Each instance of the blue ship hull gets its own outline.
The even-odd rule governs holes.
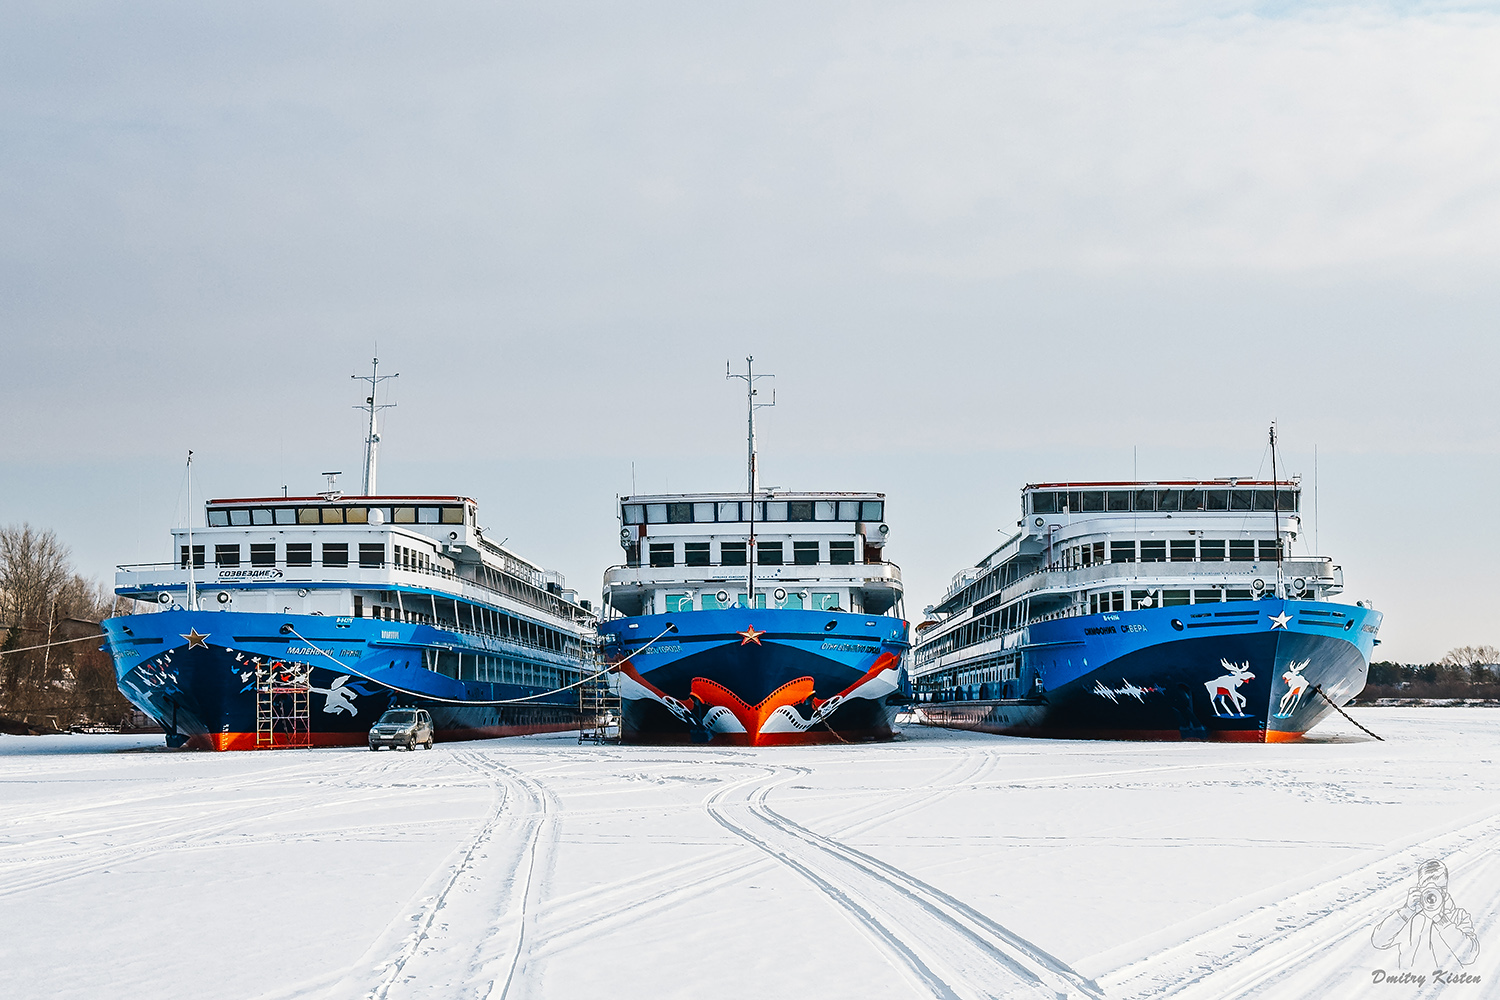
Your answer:
[[[480,655],[518,657],[516,647],[486,637],[429,626],[372,619],[176,610],[107,619],[103,625],[121,693],[165,728],[169,745],[221,750],[293,745],[365,745],[370,726],[391,706],[420,707],[430,711],[439,740],[474,739],[579,728],[578,698],[572,690],[544,695],[521,704],[490,704],[549,692],[561,684],[516,684],[455,678],[428,668],[438,652],[463,654],[458,664]],[[287,724],[285,704],[276,702],[278,718],[268,741],[256,698],[289,699],[283,684],[280,693],[261,694],[256,665],[293,666],[306,691],[306,719]],[[559,670],[578,670],[577,660],[529,649],[529,658]]]
[[[896,733],[891,724],[897,710],[911,700],[904,659],[909,648],[907,623],[897,618],[825,611],[728,609],[630,617],[600,623],[606,656],[613,661],[620,678],[622,741],[635,743],[710,742],[746,745],[770,745],[891,739]]]
[[[1382,615],[1370,609],[1322,602],[1265,600],[1160,608],[1065,618],[1031,625],[1022,635],[1020,676],[1015,682],[939,692],[939,700],[922,704],[928,720],[939,725],[1007,734],[1083,738],[1188,739],[1271,742],[1296,739],[1363,690]]]

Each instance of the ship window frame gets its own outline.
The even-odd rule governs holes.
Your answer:
[[[694,522],[713,523],[716,519],[716,503],[711,502],[692,502],[692,516]]]
[[[220,510],[209,510],[207,513],[207,523],[209,527],[225,527],[229,526],[229,518],[227,510],[218,509]]]
[[[277,547],[275,543],[251,543],[249,558],[251,567],[274,567],[277,560]]]
[[[854,541],[832,540],[829,544],[829,565],[855,565],[855,545]]]
[[[1151,512],[1155,510],[1156,491],[1148,489],[1138,489],[1131,491],[1131,510],[1135,512]]]
[[[705,567],[711,565],[710,560],[711,556],[710,543],[706,542],[684,542],[684,547],[683,565],[690,567]]]
[[[769,542],[757,541],[756,552],[756,564],[763,566],[776,566],[785,565],[783,545],[781,541],[773,541]],[[774,552],[774,559],[766,558]]]
[[[279,507],[273,509],[273,520],[276,525],[290,525],[295,524],[296,514],[295,508],[287,507]]]
[[[368,523],[368,514],[369,508],[363,507],[348,507],[343,509],[344,513],[345,523],[354,524],[364,524]]]
[[[860,510],[859,501],[842,500],[838,502],[838,520],[856,522],[860,520],[859,514]]]
[[[248,509],[239,508],[229,510],[229,520],[230,526],[239,527],[246,527],[250,526],[250,513]]]
[[[743,520],[741,513],[741,505],[739,501],[722,501],[717,503],[716,515],[718,522],[738,522]]]
[[[417,509],[417,524],[440,524],[440,508],[433,506],[419,506]]]
[[[643,504],[622,504],[622,523],[625,525],[635,525],[644,523],[645,519],[645,509]]]
[[[1211,489],[1204,491],[1204,510],[1215,511],[1229,510],[1229,489]]]
[[[868,522],[879,522],[884,520],[884,500],[862,500],[861,505],[861,520]]]
[[[1215,588],[1209,589],[1193,589],[1193,604],[1223,603],[1223,589]]]
[[[260,527],[273,525],[274,521],[274,516],[270,508],[253,508],[251,511],[251,520],[252,526]]]
[[[785,522],[787,518],[788,501],[780,501],[766,501],[762,503],[763,521]]]
[[[1256,542],[1252,539],[1230,539],[1229,544],[1229,562],[1255,562]]]
[[[300,507],[295,509],[297,510],[297,524],[318,525],[321,521],[320,509],[315,507]]]
[[[837,520],[837,504],[835,501],[823,500],[815,500],[814,505],[813,520],[818,521],[833,521]]]
[[[1162,589],[1161,594],[1161,607],[1177,607],[1190,605],[1192,598],[1192,590],[1184,589]]]
[[[1164,563],[1168,561],[1166,539],[1142,539],[1139,545],[1138,557],[1139,563]],[[1160,552],[1160,558],[1154,558],[1156,552]],[[1148,551],[1153,557],[1148,558]]]
[[[1259,489],[1253,492],[1253,511],[1258,512],[1275,512],[1275,491]]]
[[[311,542],[305,543],[287,543],[286,548],[286,563],[288,567],[311,567],[313,563],[313,546]]]
[[[747,566],[748,542],[722,542],[720,546],[720,565],[727,566]],[[736,557],[731,559],[731,552]]]
[[[238,568],[241,564],[241,547],[239,543],[214,544],[214,563],[215,567]]]
[[[1106,509],[1110,512],[1128,512],[1131,508],[1130,498],[1132,491],[1124,490],[1111,490],[1106,492]]]
[[[385,567],[387,552],[384,542],[378,543],[359,543],[358,550],[358,563],[360,569],[377,569]]]
[[[392,514],[391,523],[398,524],[412,524],[416,523],[416,506],[400,506],[392,508]]]
[[[1081,498],[1081,512],[1104,512],[1105,491],[1099,490],[1092,491],[1083,491]]]
[[[667,518],[666,523],[673,524],[683,524],[692,523],[693,507],[692,502],[682,501],[673,501],[665,504]]]
[[[1031,495],[1031,513],[1036,514],[1052,514],[1057,512],[1056,503],[1056,494],[1050,491],[1034,491]]]
[[[446,505],[440,508],[440,523],[444,524],[461,525],[465,524],[464,509],[463,505]]]
[[[342,508],[338,507],[326,507],[321,510],[322,524],[344,524],[344,512]]]
[[[1138,548],[1135,540],[1128,541],[1110,541],[1109,546],[1109,555],[1111,564],[1135,563],[1138,561]],[[1120,552],[1128,552],[1128,558],[1120,558]]]
[[[1182,489],[1180,493],[1180,498],[1178,510],[1193,512],[1204,510],[1205,497],[1205,491],[1201,489]]]
[[[1247,489],[1235,489],[1230,491],[1229,510],[1247,512],[1254,510],[1253,497],[1255,491]]]
[[[787,502],[787,521],[801,523],[814,521],[814,502],[810,500],[794,500]]]
[[[648,565],[652,568],[671,568],[675,566],[675,543],[650,543],[648,551]],[[666,561],[658,561],[662,558]]]
[[[1197,561],[1197,548],[1196,541],[1192,539],[1175,539],[1169,541],[1168,552],[1168,562],[1192,562]],[[1185,557],[1179,559],[1179,553],[1186,553]]]
[[[1222,562],[1227,561],[1227,541],[1223,539],[1202,539],[1199,543],[1200,554],[1199,559],[1204,562]],[[1209,555],[1209,549],[1217,550],[1217,555]]]
[[[821,543],[817,541],[798,540],[793,542],[792,548],[793,556],[793,565],[799,566],[818,565],[820,560]],[[811,559],[807,558],[810,553]]]
[[[1180,510],[1181,496],[1182,491],[1177,489],[1156,490],[1156,510],[1163,512],[1175,512]]]
[[[349,564],[349,543],[340,543],[324,542],[321,549],[321,565],[326,568],[347,568]],[[333,556],[331,562],[329,556]]]

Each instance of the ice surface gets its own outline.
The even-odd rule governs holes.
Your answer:
[[[1499,996],[1500,902],[1500,710],[1479,708],[1357,709],[1355,716],[1388,740],[1375,743],[1338,719],[1300,745],[1154,744],[1024,740],[911,727],[897,744],[753,749],[580,746],[569,735],[454,744],[412,753],[324,750],[223,754],[164,752],[156,738],[102,736],[0,737],[0,995],[24,997],[452,997],[615,998],[1174,997]],[[1468,911],[1481,953],[1464,971],[1480,983],[1421,987],[1372,986],[1375,970],[1399,971],[1397,952],[1371,946],[1373,924],[1405,901],[1416,865],[1431,856],[1447,863],[1452,901]]]

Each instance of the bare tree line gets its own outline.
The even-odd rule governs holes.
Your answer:
[[[1383,698],[1418,699],[1471,699],[1500,700],[1500,648],[1488,644],[1456,646],[1434,662],[1426,664],[1408,664],[1380,661],[1371,663],[1367,686],[1355,701],[1368,702]]]
[[[64,729],[76,726],[128,724],[135,712],[127,700],[119,693],[110,656],[98,648],[103,643],[99,622],[116,612],[116,600],[107,588],[74,572],[69,552],[52,531],[42,531],[26,524],[0,527],[0,681],[0,724],[8,720],[10,729]]]

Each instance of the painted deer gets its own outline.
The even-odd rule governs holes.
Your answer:
[[[1283,718],[1289,717],[1295,709],[1308,685],[1309,680],[1300,672],[1307,667],[1310,661],[1305,660],[1299,663],[1293,662],[1283,674],[1282,678],[1289,688],[1280,700],[1278,710],[1278,717]]]
[[[1239,686],[1248,680],[1252,680],[1255,676],[1249,670],[1249,661],[1237,665],[1221,658],[1221,664],[1229,673],[1205,683],[1205,687],[1210,696],[1210,701],[1216,713],[1221,716],[1233,716],[1242,715],[1247,700],[1238,692]]]

